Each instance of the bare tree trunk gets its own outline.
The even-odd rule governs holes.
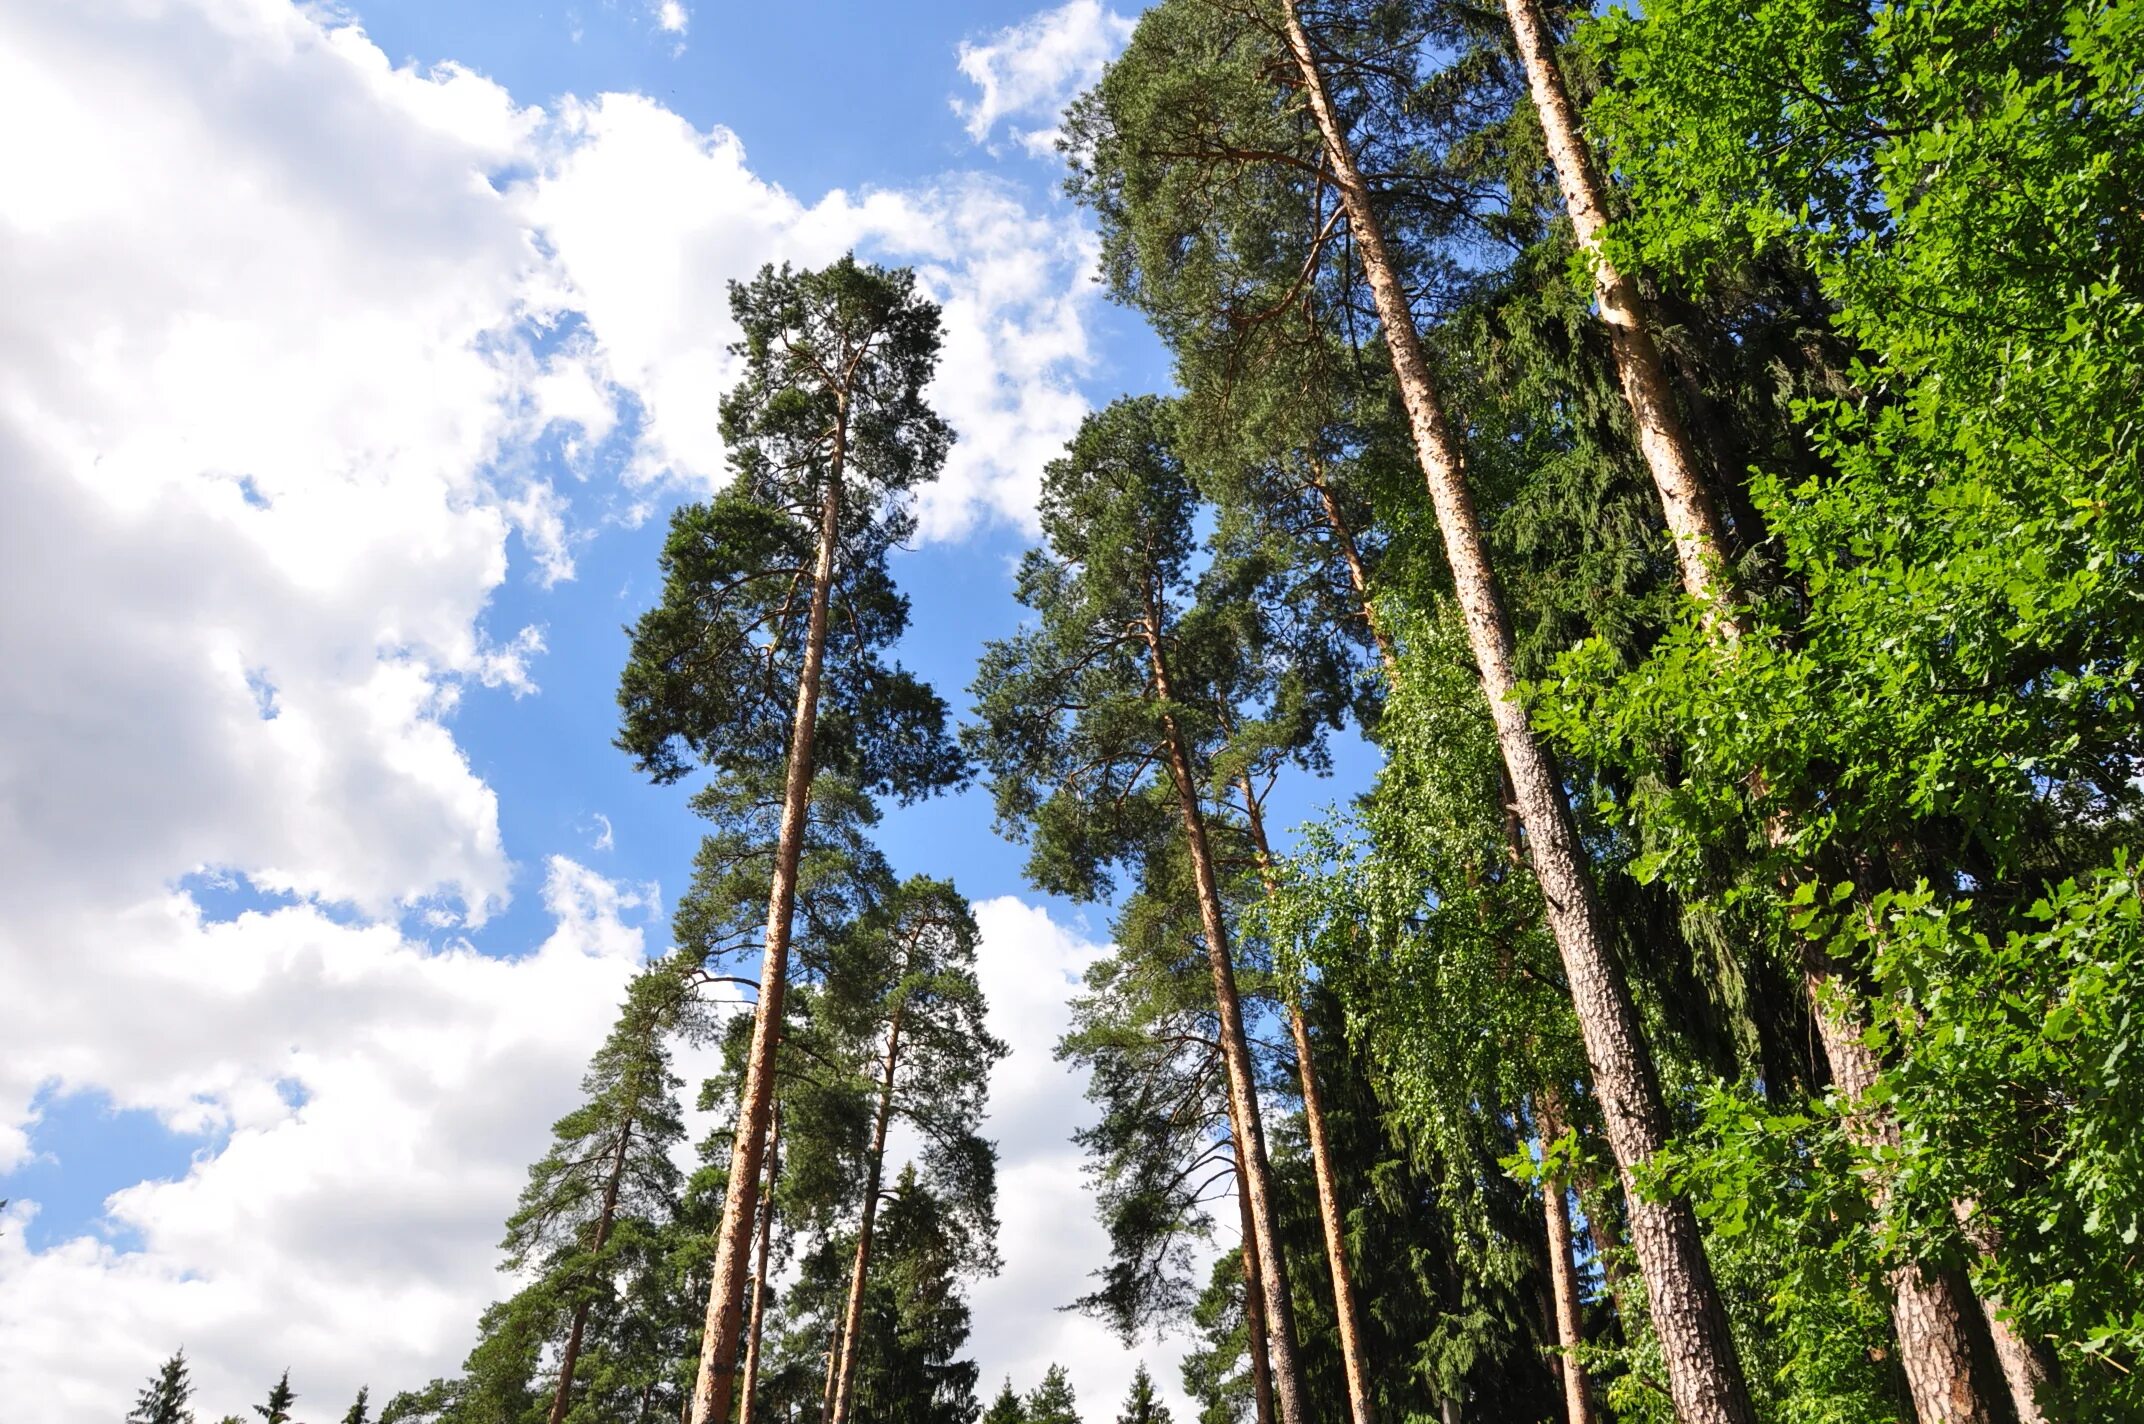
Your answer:
[[[1593,1424],[1594,1416],[1587,1373],[1578,1353],[1583,1337],[1568,1199],[1568,1186],[1560,1172],[1544,1172],[1542,1188],[1556,1331],[1561,1349],[1561,1370],[1568,1424]],[[1563,1136],[1565,1129],[1556,1092],[1547,1089],[1536,1097],[1543,1147]]]
[[[758,998],[718,1242],[692,1406],[692,1424],[727,1424],[732,1409],[743,1290],[750,1251],[759,1176],[772,1114],[775,1052],[781,1038],[788,955],[800,855],[806,829],[813,775],[813,749],[836,549],[845,448],[839,426],[823,498],[806,643],[798,682]]]
[[[1246,1332],[1251,1361],[1257,1424],[1273,1424],[1274,1403],[1261,1270],[1251,1218],[1248,1194],[1242,1183],[1240,1138],[1238,1142],[1237,1191],[1242,1228],[1240,1259],[1246,1287],[1245,1302]]]
[[[889,1125],[893,1110],[903,1008],[897,1005],[890,1022],[879,1103],[876,1114],[850,1286],[846,1306],[839,1363],[829,1424],[845,1424],[850,1412],[858,1359],[863,1307]]]
[[[738,1424],[753,1424],[756,1412],[756,1391],[768,1293],[767,1274],[775,1212],[774,1194],[780,1168],[781,1113],[777,1102],[770,1127],[765,1186],[761,1202],[755,1268],[752,1285],[750,1326],[741,1381]]]
[[[568,1338],[561,1356],[560,1372],[547,1424],[560,1424],[567,1412],[574,1375],[591,1303],[584,1297],[575,1307]],[[613,1223],[634,1121],[629,1117],[621,1127],[606,1183],[590,1254],[600,1253],[607,1241]]]
[[[1288,38],[1376,304],[1490,707],[1552,931],[1559,946],[1608,1130],[1630,1201],[1632,1232],[1668,1368],[1671,1395],[1684,1424],[1754,1424],[1754,1415],[1721,1300],[1688,1202],[1648,1200],[1632,1186],[1632,1174],[1666,1143],[1666,1114],[1655,1074],[1555,766],[1533,734],[1515,695],[1514,640],[1465,479],[1461,451],[1439,401],[1414,320],[1369,197],[1293,0],[1281,0]]]
[[[1310,1142],[1324,1244],[1333,1284],[1335,1313],[1353,1424],[1374,1424],[1374,1405],[1355,1290],[1349,1261],[1312,1042],[1300,1008],[1291,997],[1285,1008],[1296,1056],[1308,1138]],[[1249,832],[1267,896],[1276,893],[1274,864],[1258,800],[1248,774],[1238,778]]]
[[[1592,262],[1595,293],[1609,332],[1619,377],[1679,560],[1685,591],[1704,608],[1707,625],[1731,646],[1747,634],[1732,573],[1724,562],[1727,540],[1723,523],[1697,464],[1679,416],[1642,295],[1602,249],[1607,216],[1604,192],[1568,92],[1539,0],[1504,0],[1578,245]],[[1986,1424],[1994,1417],[1974,1380],[1967,1311],[1957,1286],[1910,1265],[1890,1272],[1900,1355],[1922,1424]],[[1816,952],[1806,983],[1835,1079],[1855,1097],[1875,1080],[1876,1063],[1860,1042],[1860,1027],[1828,958]],[[1868,1109],[1860,1120],[1871,1142],[1896,1138],[1897,1128],[1886,1109]],[[1767,829],[1774,846],[1783,843],[1788,828],[1778,821]],[[2017,1401],[2021,1414],[2033,1407],[2029,1393]]]
[[[1269,1328],[1273,1383],[1279,1424],[1308,1424],[1285,1262],[1282,1257],[1252,1060],[1235,979],[1218,883],[1188,755],[1171,706],[1172,693],[1160,641],[1161,615],[1150,599],[1146,636],[1164,728],[1165,750],[1177,796],[1198,895],[1202,930],[1214,985],[1222,1051],[1228,1082],[1231,1121],[1236,1125],[1240,1172],[1261,1264],[1260,1281]]]

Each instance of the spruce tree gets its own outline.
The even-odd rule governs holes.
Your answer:
[[[981,1417],[981,1424],[1028,1424],[1024,1403],[1020,1395],[1014,1390],[1009,1377],[1002,1382],[1001,1390]]]
[[[1023,1407],[1028,1424],[1080,1424],[1075,1395],[1067,1373],[1061,1365],[1051,1363],[1038,1385],[1025,1397]]]
[[[952,435],[921,397],[937,363],[938,309],[915,294],[913,274],[845,260],[819,272],[766,269],[752,282],[731,287],[745,376],[722,403],[723,436],[736,481],[720,497],[676,513],[663,554],[664,596],[638,623],[620,688],[622,746],[657,781],[676,781],[696,763],[749,780],[781,764],[783,784],[751,1052],[717,1243],[692,1424],[726,1424],[732,1405],[760,1176],[771,1118],[775,1048],[780,1041],[798,872],[815,775],[824,768],[864,792],[916,796],[959,780],[961,762],[943,736],[944,706],[924,685],[880,658],[905,625],[906,607],[886,572],[886,553],[911,530],[910,494],[942,466]]]
[[[194,1391],[182,1348],[167,1359],[138,1395],[136,1405],[127,1417],[127,1424],[193,1424],[194,1414],[187,1407]]]
[[[271,1389],[264,1404],[253,1406],[253,1412],[268,1424],[290,1424],[293,1417],[291,1412],[296,1396],[290,1385],[287,1368]]]
[[[369,1424],[370,1417],[369,1400],[369,1386],[361,1386],[359,1392],[343,1418],[342,1424]]]
[[[1173,1424],[1172,1412],[1156,1397],[1152,1378],[1142,1361],[1137,1367],[1124,1404],[1117,1419],[1117,1424]]]

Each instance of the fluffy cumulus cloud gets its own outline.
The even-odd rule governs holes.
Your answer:
[[[846,249],[913,264],[948,316],[938,400],[963,439],[921,514],[928,537],[954,537],[981,520],[1031,521],[1035,472],[1079,417],[1093,249],[1075,221],[983,176],[805,201],[754,174],[729,133],[697,130],[648,99],[613,95],[533,109],[467,69],[398,67],[333,8],[275,0],[101,0],[0,8],[0,121],[22,138],[0,151],[0,474],[9,496],[0,539],[0,1020],[0,1173],[36,1155],[39,1105],[78,1091],[147,1113],[200,1146],[187,1171],[114,1194],[102,1233],[42,1242],[21,1199],[0,1235],[0,1395],[60,1423],[116,1416],[148,1360],[183,1339],[213,1399],[304,1359],[310,1395],[422,1378],[456,1363],[491,1279],[497,1227],[660,919],[654,895],[528,845],[553,932],[494,956],[459,940],[498,914],[516,877],[494,790],[472,766],[453,716],[467,699],[541,696],[544,629],[495,612],[509,579],[566,594],[579,550],[605,523],[722,478],[712,408],[730,373],[725,283],[771,260],[821,261]],[[248,914],[193,889],[234,884]],[[649,11],[682,31],[684,6]]]
[[[991,143],[1002,124],[1012,142],[1035,156],[1047,156],[1055,149],[1063,108],[1078,92],[1092,84],[1130,36],[1135,20],[1105,8],[1098,0],[1069,0],[1060,7],[1038,13],[981,40],[961,43],[958,52],[958,67],[978,91],[972,98],[955,98],[952,103],[974,143]]]
[[[1040,468],[1069,435],[1087,407],[1075,382],[1088,368],[1095,240],[1068,212],[1033,212],[1013,189],[987,176],[967,173],[915,190],[834,191],[810,205],[752,172],[740,141],[726,129],[702,132],[648,97],[614,94],[565,106],[551,135],[544,170],[530,192],[531,214],[557,252],[564,300],[585,314],[600,343],[601,379],[634,392],[642,403],[642,428],[630,479],[709,486],[724,478],[716,396],[736,378],[727,284],[771,261],[818,265],[848,252],[916,267],[923,290],[945,306],[945,344],[931,399],[961,437],[941,479],[922,493],[918,515],[924,539],[957,537],[985,517],[1031,525]]]

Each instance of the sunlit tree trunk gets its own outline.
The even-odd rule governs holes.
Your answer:
[[[1289,43],[1375,301],[1510,779],[1530,858],[1562,958],[1608,1131],[1631,1205],[1632,1233],[1668,1370],[1671,1395],[1684,1424],[1755,1424],[1746,1384],[1692,1209],[1681,1199],[1649,1200],[1635,1189],[1633,1173],[1665,1144],[1667,1121],[1660,1090],[1558,774],[1544,747],[1535,739],[1518,700],[1513,633],[1495,582],[1465,476],[1460,449],[1441,405],[1402,285],[1294,0],[1280,0]]]
[[[772,1114],[775,1052],[781,1036],[788,955],[800,857],[807,822],[813,771],[813,750],[839,526],[840,500],[845,452],[844,433],[838,423],[822,502],[806,643],[797,689],[757,1003],[719,1235],[692,1408],[692,1424],[728,1424],[734,1396],[742,1296],[749,1260],[759,1177]]]
[[[1726,533],[1676,408],[1648,310],[1636,286],[1612,261],[1603,247],[1607,218],[1605,194],[1571,100],[1539,0],[1504,0],[1578,246],[1591,262],[1596,298],[1609,332],[1618,374],[1675,548],[1686,592],[1699,603],[1714,634],[1733,644],[1747,634],[1732,573],[1725,561]],[[1923,1424],[1989,1424],[1993,1413],[1974,1382],[1968,1308],[1955,1281],[1908,1264],[1889,1273],[1902,1364]],[[1879,1064],[1861,1042],[1863,1028],[1827,956],[1812,949],[1805,979],[1836,1084],[1851,1097],[1872,1085]],[[1859,1113],[1860,1133],[1866,1145],[1882,1145],[1898,1135],[1887,1111],[1870,1107]],[[1988,1314],[2000,1356],[2010,1328],[1992,1310]],[[1774,845],[1786,839],[1783,821],[1769,828]],[[2030,1406],[2029,1397],[2018,1402],[2021,1414]]]

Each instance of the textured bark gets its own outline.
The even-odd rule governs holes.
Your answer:
[[[1545,1173],[1542,1188],[1556,1332],[1561,1351],[1560,1370],[1565,1395],[1567,1424],[1593,1424],[1594,1416],[1587,1373],[1577,1354],[1583,1337],[1566,1182],[1560,1173]],[[1537,1101],[1543,1147],[1563,1136],[1565,1128],[1554,1091],[1544,1091]]]
[[[2047,1360],[2021,1336],[2012,1322],[2005,1317],[2001,1296],[1984,1291],[1979,1297],[1993,1347],[2020,1424],[2049,1424],[2049,1417],[2040,1401],[2051,1381]],[[1971,1201],[1955,1202],[1952,1208],[1965,1239],[1985,1262],[1993,1258],[2000,1247],[1999,1235]]]
[[[561,1355],[560,1372],[547,1424],[561,1424],[569,1405],[571,1389],[591,1303],[584,1298],[575,1307],[568,1338]],[[590,1254],[600,1253],[607,1241],[613,1223],[634,1121],[629,1117],[621,1128],[610,1166]]]
[[[1504,0],[1578,246],[1591,260],[1596,298],[1608,328],[1619,377],[1679,560],[1684,589],[1703,606],[1708,626],[1730,645],[1747,635],[1739,592],[1724,558],[1727,534],[1680,419],[1642,295],[1602,249],[1607,218],[1604,191],[1575,113],[1539,0]],[[1912,1268],[1891,1272],[1898,1344],[1923,1424],[1988,1420],[1992,1414],[1972,1379],[1967,1317],[1954,1287]],[[1865,1054],[1845,994],[1830,992],[1838,978],[1825,961],[1808,978],[1810,997],[1836,1080],[1873,1081],[1874,1063],[1841,1062],[1841,1055]],[[1881,1112],[1870,1112],[1867,1130],[1896,1137],[1896,1126]],[[1785,840],[1786,826],[1778,821],[1767,829],[1774,846]],[[2020,1401],[2021,1414],[2032,1405],[2029,1394]]]
[[[838,531],[844,450],[838,434],[821,510],[807,637],[797,690],[757,1004],[719,1234],[692,1407],[692,1424],[728,1424],[733,1402],[742,1299],[757,1203],[757,1186],[772,1115],[775,1053],[781,1037],[788,954],[799,866],[813,776],[813,748]]]
[[[767,1157],[766,1181],[761,1200],[755,1267],[752,1284],[750,1325],[740,1386],[738,1424],[754,1424],[757,1384],[769,1285],[767,1274],[775,1212],[774,1195],[780,1168],[781,1117],[778,1103],[771,1123]]]
[[[1627,1186],[1633,1237],[1668,1369],[1671,1394],[1683,1424],[1755,1424],[1747,1387],[1689,1203],[1646,1200],[1632,1185],[1632,1173],[1666,1142],[1666,1117],[1660,1090],[1556,769],[1545,748],[1535,739],[1515,695],[1514,641],[1464,475],[1459,446],[1441,406],[1406,296],[1294,1],[1281,0],[1288,39],[1378,311],[1511,782],[1530,858],[1566,971],[1610,1141]]]
[[[1285,1010],[1296,1055],[1307,1133],[1309,1137],[1324,1245],[1332,1279],[1336,1319],[1353,1424],[1373,1424],[1375,1414],[1358,1307],[1346,1243],[1312,1042],[1300,1007],[1291,1000]],[[1249,777],[1238,778],[1248,828],[1266,894],[1270,897],[1276,890],[1274,863],[1260,807]]]
[[[1704,605],[1710,618],[1729,613],[1734,603],[1723,573],[1725,546],[1718,512],[1673,399],[1672,388],[1641,293],[1608,257],[1603,247],[1606,218],[1605,196],[1566,87],[1539,0],[1504,1],[1578,247],[1590,259],[1596,301],[1609,334],[1618,376],[1637,431],[1639,445],[1660,494],[1686,589]],[[1726,636],[1739,636],[1740,626],[1728,615],[1719,624]]]
[[[1975,1374],[1970,1332],[1970,1292],[1951,1273],[1905,1262],[1886,1271],[1893,1298],[1893,1320],[1901,1361],[1921,1424],[1994,1424],[1995,1415]],[[1835,973],[1813,964],[1805,971],[1806,989],[1817,1010],[1817,1026],[1837,1091],[1852,1105],[1845,1126],[1856,1144],[1868,1149],[1898,1148],[1902,1133],[1889,1111],[1860,1105],[1880,1074],[1880,1059],[1866,1043]],[[1889,1211],[1889,1189],[1879,1176],[1866,1179],[1871,1203],[1879,1216]]]
[[[1170,682],[1160,640],[1160,610],[1150,604],[1145,632],[1156,693],[1161,706],[1166,756],[1177,797],[1198,896],[1201,924],[1214,989],[1232,1121],[1236,1128],[1239,1168],[1261,1264],[1260,1282],[1268,1326],[1273,1387],[1279,1424],[1308,1424],[1285,1263],[1281,1253],[1272,1186],[1242,1005],[1237,991],[1217,878],[1199,800],[1199,790],[1171,704]]]
[[[890,1021],[879,1102],[876,1113],[850,1285],[847,1299],[838,1367],[829,1424],[845,1424],[852,1407],[862,1316],[875,1223],[875,1214],[881,1192],[887,1136],[893,1110],[903,1011],[897,1007]]]
[[[1251,1361],[1257,1424],[1274,1424],[1274,1406],[1261,1268],[1257,1251],[1248,1194],[1242,1183],[1239,1142],[1239,1163],[1237,1171],[1237,1192],[1242,1231],[1240,1257],[1246,1287],[1245,1302],[1246,1333]]]

